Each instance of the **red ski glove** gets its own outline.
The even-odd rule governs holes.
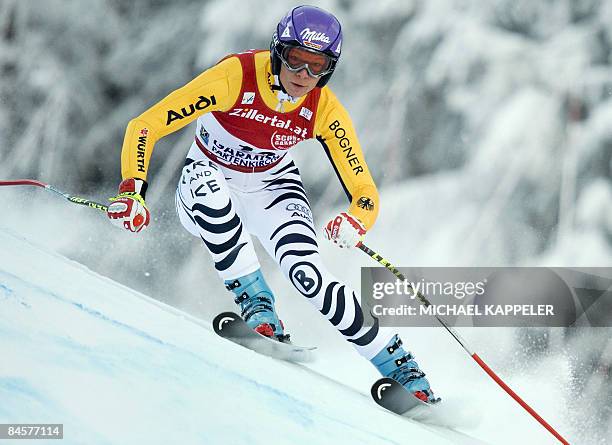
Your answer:
[[[150,213],[146,206],[144,195],[148,184],[143,180],[135,178],[131,178],[123,180],[119,187],[118,195],[109,200],[113,202],[108,206],[107,215],[113,225],[123,228],[132,232],[139,232],[148,226],[150,219]]]
[[[347,213],[342,212],[328,222],[324,229],[326,237],[328,240],[332,241],[341,248],[348,248],[355,247],[362,239],[366,232],[366,229],[359,219]]]

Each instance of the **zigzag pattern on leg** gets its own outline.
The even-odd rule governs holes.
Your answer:
[[[213,255],[216,269],[220,271],[226,270],[232,266],[236,260],[241,250],[247,243],[245,242],[238,244],[243,231],[243,227],[239,217],[233,210],[232,201],[228,199],[227,203],[224,207],[217,209],[209,207],[201,203],[195,203],[190,208],[186,203],[184,197],[178,192],[180,203],[188,216],[199,228],[201,238],[209,250]],[[220,242],[212,242],[213,234],[217,238],[227,236]],[[212,219],[212,222],[202,217],[205,216]]]

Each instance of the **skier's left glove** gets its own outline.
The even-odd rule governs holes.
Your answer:
[[[324,228],[325,235],[327,239],[333,242],[341,248],[349,248],[357,246],[358,243],[361,242],[366,232],[366,229],[359,219],[347,213],[342,212],[329,221]]]
[[[108,206],[107,215],[112,224],[133,232],[139,232],[147,227],[150,221],[150,213],[146,206],[144,195],[146,191],[147,185],[146,181],[136,178],[129,178],[121,182],[118,194],[109,200],[113,202]]]

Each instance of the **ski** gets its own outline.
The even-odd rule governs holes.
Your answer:
[[[482,415],[481,411],[460,400],[446,400],[444,404],[440,401],[433,403],[424,402],[416,397],[398,382],[390,378],[385,377],[378,380],[371,386],[371,396],[378,405],[391,412],[420,423],[454,429],[459,428],[473,428],[479,424]],[[473,443],[472,439],[467,443]]]
[[[413,412],[422,410],[416,410],[417,407],[423,407],[427,409],[433,405],[419,399],[406,389],[397,381],[388,377],[384,377],[376,381],[371,388],[371,395],[375,402],[382,407],[401,416],[411,417]]]
[[[317,347],[304,347],[295,345],[289,342],[282,342],[263,336],[251,329],[243,319],[239,315],[232,312],[224,312],[217,315],[213,321],[213,328],[215,333],[220,336],[242,346],[264,355],[291,362],[309,362],[314,360],[314,356],[313,352]]]

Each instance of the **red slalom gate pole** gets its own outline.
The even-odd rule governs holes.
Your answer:
[[[0,186],[33,186],[40,187],[63,197],[72,203],[89,207],[102,211],[107,211],[108,206],[83,198],[71,195],[61,191],[48,184],[37,180],[27,179],[18,179],[14,180],[0,181]]]
[[[560,442],[565,445],[570,445],[568,441],[564,438],[531,407],[498,376],[479,356],[468,347],[466,343],[456,330],[451,327],[444,319],[437,315],[435,317],[438,321],[453,337],[462,347],[491,378],[524,409]],[[379,254],[360,242],[356,247],[393,273],[398,278],[402,281],[406,281],[405,276],[400,272],[387,260]],[[431,302],[423,295],[408,284],[408,287],[413,291],[416,298],[425,306],[431,306]]]

